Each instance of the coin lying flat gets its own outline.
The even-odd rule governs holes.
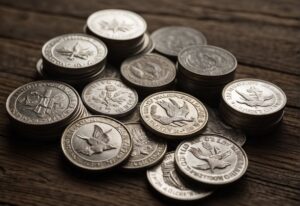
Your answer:
[[[248,161],[247,156],[243,149],[233,142],[221,136],[213,134],[204,134],[192,139],[182,142],[177,148],[175,154],[175,158],[176,164],[180,172],[184,175],[188,177],[197,182],[206,184],[211,185],[223,185],[231,183],[241,178],[246,171],[248,166]]]
[[[133,149],[127,161],[122,167],[128,169],[135,169],[149,167],[155,164],[161,160],[166,152],[167,148],[167,143],[161,140],[160,140],[155,137],[150,133],[144,129],[140,123],[127,123],[129,124],[125,124],[125,125],[129,131],[130,134],[133,142]]]
[[[135,108],[138,102],[138,96],[135,90],[132,89],[123,84],[121,80],[115,79],[99,79],[87,85],[83,90],[82,95],[82,99],[87,108],[94,113],[99,114],[104,114],[110,116],[120,117],[132,112]]]
[[[169,86],[175,79],[176,75],[176,70],[175,65],[171,61],[164,57],[160,55],[154,54],[145,54],[130,58],[123,62],[121,68],[121,74],[124,80],[137,89],[159,90],[160,88]]]
[[[147,28],[146,22],[144,20],[141,16],[133,12],[125,10],[115,9],[108,9],[106,10],[101,10],[92,14],[88,18],[87,22],[87,26],[90,31],[103,38],[115,40],[125,40],[134,39],[143,35]]]
[[[181,180],[177,173],[175,169],[174,160],[174,152],[168,152],[165,156],[162,162],[158,165],[148,170],[147,171],[147,178],[152,187],[165,196],[173,199],[185,201],[189,201],[201,199],[210,195],[213,191],[207,191],[203,189],[199,188],[195,188],[187,184]]]
[[[177,26],[171,26],[169,27],[164,27],[159,29],[155,31],[151,34],[151,37],[154,42],[155,46],[155,50],[164,55],[168,56],[177,57],[177,56],[182,49],[188,46],[195,45],[195,44],[204,45],[206,44],[206,38],[201,32],[194,29],[193,28]]]
[[[141,120],[144,125],[150,130],[155,133],[166,138],[173,139],[180,139],[200,133],[205,126],[208,120],[208,113],[204,105],[197,99],[187,94],[181,92],[173,91],[165,91],[156,93],[145,98],[140,107]]]
[[[80,119],[74,122],[67,127],[62,135],[61,144],[62,149],[65,156],[71,163],[81,168],[89,170],[102,170],[111,168],[123,162],[129,155],[132,149],[132,143],[129,132],[123,124],[111,118],[102,116],[92,116]]]

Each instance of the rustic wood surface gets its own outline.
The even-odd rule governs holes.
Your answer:
[[[299,205],[300,199],[300,38],[300,0],[243,0],[239,1],[229,0],[130,0],[126,1],[116,0],[42,0],[0,0],[0,102],[1,106],[0,115],[0,205],[76,205],[80,206],[93,205],[175,205],[176,203],[163,199],[149,188],[144,171],[131,173],[122,171],[113,171],[95,176],[80,173],[64,162],[58,142],[49,144],[36,144],[15,139],[11,132],[5,110],[6,98],[15,88],[36,78],[35,64],[40,56],[42,44],[48,39],[60,34],[72,32],[81,32],[87,16],[94,11],[107,8],[122,8],[132,10],[142,15],[148,23],[149,31],[168,25],[184,25],[193,27],[203,32],[207,37],[209,44],[220,46],[232,52],[238,60],[237,78],[252,77],[268,80],[278,85],[286,92],[288,99],[285,115],[281,127],[275,134],[255,139],[249,139],[244,147],[249,157],[249,168],[244,178],[232,186],[219,189],[213,196],[193,204],[198,205]]]

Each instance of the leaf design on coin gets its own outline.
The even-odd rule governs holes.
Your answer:
[[[123,96],[128,93],[121,90],[117,91],[119,90],[113,85],[109,85],[105,86],[105,91],[102,90],[99,95],[93,97],[94,101],[97,102],[104,104],[106,107],[106,108],[111,106],[114,107],[118,107],[121,103],[125,101],[127,99]]]
[[[134,144],[133,150],[131,154],[131,156],[144,155],[148,155],[153,149],[152,145],[150,145],[150,142],[146,136],[146,135],[141,129],[137,128],[133,128],[131,131],[132,135],[132,137]]]
[[[108,21],[104,21],[104,20],[100,22],[99,21],[99,26],[100,25],[102,29],[106,30],[111,31],[114,33],[121,32],[126,32],[130,30],[131,30],[131,29],[133,25],[129,24],[128,24],[124,21],[120,22],[114,18],[115,19],[111,19],[113,20],[109,22]]]
[[[131,72],[137,77],[141,79],[153,80],[157,80],[160,76],[162,71],[161,67],[157,64],[152,62],[147,62],[146,65],[142,65],[141,63],[137,63],[136,66],[132,66],[131,68]]]
[[[223,160],[225,159],[231,155],[231,151],[229,150],[225,152],[221,153],[220,149],[218,147],[214,147],[210,144],[208,142],[204,142],[203,141],[202,146],[205,150],[209,151],[210,154],[206,154],[199,148],[191,147],[189,150],[193,155],[194,156],[198,159],[206,162],[207,163],[199,165],[195,166],[192,166],[196,169],[201,170],[210,170],[211,173],[214,173],[214,169],[223,169],[231,165],[231,163],[227,161]]]
[[[80,152],[86,155],[91,156],[91,155],[101,153],[108,150],[116,149],[116,147],[109,143],[110,140],[108,134],[113,129],[107,130],[109,131],[104,132],[100,126],[96,125],[94,125],[94,130],[92,136],[90,137],[79,135],[77,134],[76,136],[83,140],[85,140],[87,144],[87,146],[82,150]]]
[[[189,109],[187,103],[183,99],[183,104],[181,107],[174,99],[170,98],[168,98],[169,102],[164,100],[161,100],[156,103],[161,106],[160,107],[164,109],[166,116],[162,116],[157,114],[157,108],[154,104],[151,108],[151,114],[154,119],[162,124],[166,125],[170,125],[175,127],[177,126],[181,127],[186,125],[186,122],[190,122],[194,121],[194,117],[189,117],[188,119],[187,115],[189,114]]]
[[[76,42],[72,48],[65,48],[67,47],[57,48],[56,50],[58,53],[64,56],[67,56],[68,59],[72,61],[73,59],[74,61],[76,57],[77,58],[84,60],[87,60],[88,57],[92,55],[93,55],[93,51],[89,50],[89,48],[82,48],[79,42]]]
[[[241,104],[245,104],[251,107],[258,107],[258,106],[262,107],[266,107],[270,106],[275,103],[275,98],[273,94],[269,95],[264,95],[263,92],[254,86],[251,86],[250,88],[245,91],[247,92],[242,92],[236,89],[235,91],[240,95],[241,99],[236,101]]]
[[[186,188],[182,183],[177,175],[176,170],[175,172],[174,162],[172,161],[163,161],[161,164],[161,168],[163,175],[163,179],[165,183],[171,186],[181,190],[185,190]]]

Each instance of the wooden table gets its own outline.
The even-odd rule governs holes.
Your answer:
[[[163,26],[174,25],[190,26],[200,30],[206,35],[209,44],[222,47],[232,52],[239,61],[236,78],[251,77],[264,79],[279,85],[287,94],[288,102],[281,128],[274,134],[256,139],[249,139],[244,147],[249,157],[250,165],[244,178],[234,185],[219,190],[209,198],[196,203],[195,205],[299,205],[300,199],[300,47],[300,0],[243,0],[239,1],[229,0],[183,0],[130,0],[126,1],[116,0],[42,0],[0,0],[0,20],[1,24],[0,35],[0,101],[1,105],[0,116],[0,205],[76,205],[80,206],[93,205],[176,205],[159,197],[149,189],[144,171],[131,173],[116,171],[109,172],[95,177],[79,173],[64,164],[60,147],[58,142],[51,144],[36,144],[25,141],[16,141],[12,136],[5,110],[6,98],[15,88],[36,78],[35,64],[41,54],[41,47],[45,41],[57,35],[73,32],[82,32],[82,28],[88,15],[97,10],[109,8],[122,8],[134,11],[142,15],[147,21],[150,32]]]

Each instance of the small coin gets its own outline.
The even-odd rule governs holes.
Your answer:
[[[70,86],[61,82],[51,81],[43,80],[45,81],[37,81],[33,82],[23,85],[12,92],[9,96],[6,103],[6,107],[7,111],[12,118],[16,121],[24,124],[33,125],[47,125],[56,123],[64,120],[72,116],[76,110],[79,102],[79,98],[76,91]]]
[[[174,158],[174,152],[168,152],[165,156],[162,162],[158,165],[148,170],[147,171],[147,178],[149,182],[153,187],[155,189],[160,193],[170,198],[178,200],[187,201],[197,200],[206,197],[212,193],[212,191],[208,191],[204,189],[198,188],[193,187],[185,183],[178,175],[175,169]]]
[[[90,116],[78,120],[70,124],[65,130],[62,136],[61,142],[61,146],[64,154],[69,161],[78,167],[89,170],[104,170],[120,164],[128,157],[132,149],[132,143],[129,132],[125,126],[116,120],[112,118],[101,116]]]
[[[149,88],[153,88],[162,87],[171,84],[174,80],[176,76],[176,69],[175,65],[171,61],[164,57],[160,55],[154,54],[145,54],[130,58],[123,62],[121,69],[121,75],[127,82],[136,87]]]
[[[247,156],[243,149],[233,142],[221,136],[214,134],[204,134],[192,139],[182,142],[177,148],[175,154],[175,160],[179,170],[182,174],[190,178],[195,181],[206,184],[211,185],[223,185],[231,183],[241,178],[246,171],[248,166],[248,161]]]
[[[222,136],[234,142],[240,146],[243,146],[246,141],[246,136],[242,131],[242,130],[234,128],[226,124],[221,120],[219,112],[211,108],[206,106],[209,116],[207,125],[203,132],[203,134],[217,134]]]
[[[233,73],[235,70],[237,65],[237,61],[235,57],[229,52],[221,48],[213,46],[207,45],[194,45],[184,48],[186,49],[181,50],[178,56],[178,63],[185,69],[180,69],[183,73],[189,75],[187,76],[199,75],[203,77],[207,76],[210,77],[217,76],[221,76]]]
[[[134,110],[138,102],[138,96],[135,90],[130,88],[123,84],[121,80],[115,79],[99,79],[87,85],[83,90],[82,95],[82,99],[87,108],[94,113],[99,114],[104,114],[110,116],[116,116],[120,117],[128,114]]]
[[[125,124],[131,136],[133,143],[133,149],[127,161],[123,166],[123,168],[130,169],[135,169],[148,167],[152,166],[161,160],[166,152],[167,148],[167,143],[159,139],[152,134],[145,130],[140,123],[127,123],[129,124]]]
[[[104,61],[106,57],[107,53],[107,49],[104,43],[98,39],[93,37],[89,35],[83,34],[76,33],[72,34],[67,34],[56,37],[52,39],[45,43],[42,49],[42,54],[45,61],[50,63],[62,69],[71,69],[76,70],[94,66]]]
[[[192,96],[185,93],[174,91],[167,91],[163,92],[159,92],[149,96],[141,103],[140,111],[142,123],[149,129],[153,132],[164,137],[171,139],[180,139],[200,133],[205,126],[208,120],[208,113],[204,105],[199,100]]]
[[[155,46],[155,50],[162,54],[169,56],[177,57],[177,56],[182,49],[188,46],[195,45],[195,44],[204,45],[206,44],[206,38],[201,32],[194,29],[193,28],[177,26],[171,26],[169,27],[164,27],[159,29],[155,31],[151,34],[151,37],[154,42]]]
[[[103,38],[113,40],[128,40],[137,38],[141,36],[146,32],[147,26],[145,20],[139,15],[133,12],[125,10],[115,9],[109,9],[105,10],[101,10],[90,15],[87,21],[87,26],[90,31]]]
[[[277,86],[269,82],[263,80],[255,79],[238,79],[226,85],[223,90],[222,95],[223,99],[228,106],[236,111],[242,113],[256,116],[260,116],[272,114],[279,112],[283,110],[285,106],[287,101],[285,93]]]

